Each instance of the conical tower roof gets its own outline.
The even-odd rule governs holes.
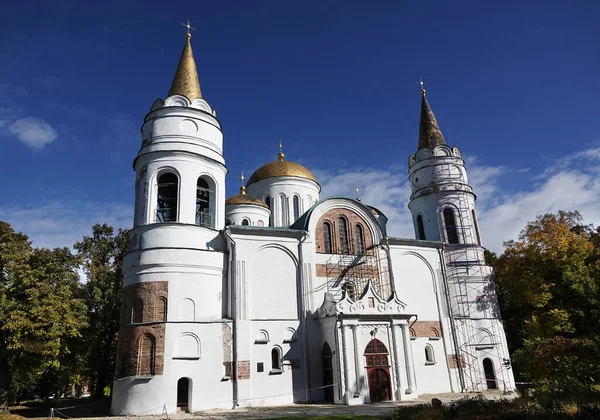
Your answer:
[[[426,91],[422,87],[421,92],[422,98],[421,107],[418,150],[426,148],[432,150],[437,146],[446,143],[437,121],[426,98]]]
[[[191,34],[187,32],[184,48],[180,58],[176,72],[168,94],[170,96],[177,94],[185,96],[191,101],[202,97],[198,75],[190,41],[191,39]]]

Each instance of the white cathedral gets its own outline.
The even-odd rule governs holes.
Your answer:
[[[422,89],[418,150],[408,158],[408,175],[412,190],[410,204],[416,239],[391,237],[386,232],[387,217],[375,207],[354,199],[342,197],[321,198],[319,182],[306,167],[285,159],[284,153],[256,170],[238,194],[225,199],[225,177],[228,172],[223,154],[223,136],[219,119],[201,93],[189,33],[167,98],[156,100],[142,123],[142,146],[132,164],[136,173],[134,221],[124,265],[123,303],[111,410],[114,415],[156,414],[212,409],[324,402],[353,405],[389,400],[400,401],[415,399],[421,394],[475,392],[496,389],[510,392],[515,386],[506,340],[493,285],[493,269],[485,264],[474,203],[475,199],[459,149],[447,145]]]

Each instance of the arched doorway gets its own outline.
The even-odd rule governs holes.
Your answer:
[[[190,380],[187,378],[179,378],[177,385],[177,410],[186,412],[189,411],[190,389]]]
[[[374,339],[370,341],[365,350],[366,363],[369,388],[370,400],[372,402],[386,401],[391,399],[391,389],[389,369],[389,353],[386,346],[380,340]]]
[[[333,385],[334,381],[333,364],[333,357],[331,349],[327,342],[323,346],[322,351],[323,379],[324,392],[325,396],[325,401],[332,403],[334,402],[334,392]]]
[[[485,358],[483,361],[484,372],[486,377],[487,389],[497,389],[497,384],[496,377],[494,369],[493,361],[489,358]]]

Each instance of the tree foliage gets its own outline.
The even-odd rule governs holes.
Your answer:
[[[26,234],[14,231],[8,223],[0,221],[0,407],[7,401],[18,401],[22,398],[59,396],[69,393],[77,386],[82,386],[93,380],[100,388],[99,394],[103,392],[104,386],[111,383],[119,315],[122,259],[126,251],[126,232],[120,230],[115,236],[110,225],[95,225],[91,235],[75,245],[79,254],[75,255],[67,248],[33,248]],[[78,272],[83,268],[88,280],[81,283]]]
[[[499,257],[491,260],[496,272],[496,286],[503,316],[506,325],[509,347],[516,357],[516,369],[522,374],[530,378],[540,386],[562,388],[566,384],[558,379],[561,377],[573,384],[585,387],[594,382],[600,381],[600,360],[592,350],[592,343],[597,343],[600,332],[600,257],[600,231],[585,225],[579,212],[561,211],[557,214],[546,214],[527,224],[517,240],[505,243],[505,252]]]

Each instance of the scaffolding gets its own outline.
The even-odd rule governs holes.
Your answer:
[[[386,300],[392,295],[391,280],[388,263],[387,252],[381,245],[372,245],[364,249],[361,244],[354,244],[355,246],[348,250],[349,254],[333,254],[328,260],[326,264],[327,291],[333,296],[334,300],[340,300],[344,289],[350,299],[354,300],[360,298],[364,291],[369,281],[371,281],[372,286],[379,296]],[[363,250],[360,254],[358,250]]]
[[[463,392],[476,392],[495,386],[499,389],[505,389],[511,384],[506,370],[511,366],[502,340],[503,334],[497,299],[494,286],[492,269],[485,264],[484,251],[480,243],[479,231],[474,211],[470,204],[467,193],[472,191],[467,184],[461,167],[447,161],[448,157],[432,157],[433,171],[433,182],[439,206],[438,218],[443,246],[447,310],[452,326],[452,332],[456,350],[456,366]],[[483,370],[483,360],[490,357],[499,362],[499,366],[493,365],[494,378]],[[453,217],[441,210],[451,205]]]

